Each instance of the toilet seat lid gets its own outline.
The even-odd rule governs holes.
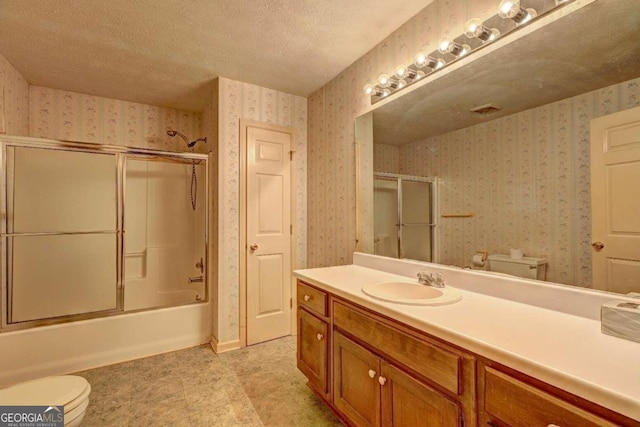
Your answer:
[[[40,405],[65,406],[65,413],[75,407],[88,397],[91,389],[89,384],[85,378],[77,376],[67,375],[46,377],[22,383],[0,390],[0,405]]]

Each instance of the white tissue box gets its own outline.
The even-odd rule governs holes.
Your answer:
[[[621,301],[610,301],[602,305],[601,310],[601,331],[606,334],[629,340],[640,342],[640,301],[636,302]]]

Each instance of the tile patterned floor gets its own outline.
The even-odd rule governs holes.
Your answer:
[[[217,355],[206,345],[77,373],[89,381],[92,388],[89,407],[82,425],[86,427],[111,426],[145,427],[166,426],[190,426],[197,427],[212,426],[323,427],[342,426],[339,420],[307,387],[305,377],[297,370],[295,360],[295,336],[276,340]]]

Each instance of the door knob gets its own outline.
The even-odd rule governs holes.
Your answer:
[[[258,249],[258,245],[255,243],[254,243],[249,246],[251,247],[249,247],[252,252],[257,250]]]
[[[603,249],[605,245],[604,244],[604,243],[600,241],[595,241],[597,242],[593,242],[591,246],[597,251],[599,251]]]

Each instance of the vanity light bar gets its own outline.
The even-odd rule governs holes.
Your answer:
[[[399,65],[391,76],[383,73],[378,78],[378,82],[367,84],[364,88],[365,93],[370,96],[372,104],[418,81],[428,73],[434,73],[463,57],[504,36],[516,30],[539,16],[550,12],[575,0],[556,0],[552,2],[537,0],[521,0],[528,5],[537,5],[538,10],[532,7],[523,7],[520,0],[502,0],[499,4],[497,14],[484,22],[476,18],[469,19],[464,27],[464,34],[454,39],[446,37],[441,39],[438,45],[438,49],[428,54],[424,52],[419,52],[415,55],[413,64],[407,66],[403,64]],[[498,21],[507,21],[512,23],[505,28]],[[501,27],[502,31],[491,26],[490,22]],[[472,47],[463,40],[475,41]]]

